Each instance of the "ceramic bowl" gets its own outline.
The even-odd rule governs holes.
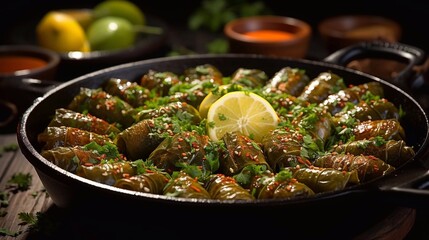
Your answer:
[[[60,61],[60,57],[57,53],[47,49],[31,45],[0,45],[0,133],[5,132],[12,132],[16,130],[16,125],[19,117],[33,102],[38,95],[34,93],[45,83],[55,79]]]
[[[333,52],[342,48],[362,42],[366,41],[381,40],[389,42],[396,42],[400,40],[402,32],[401,26],[393,20],[381,16],[363,15],[341,15],[328,18],[319,23],[318,28],[319,33],[328,51]]]
[[[232,53],[237,53],[258,54],[276,56],[298,58],[303,58],[306,56],[312,31],[311,26],[307,23],[299,19],[282,16],[252,16],[250,17],[238,18],[227,23],[224,28],[224,33],[229,41],[229,51]]]

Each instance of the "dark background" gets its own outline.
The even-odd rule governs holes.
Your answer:
[[[403,33],[401,42],[421,48],[426,51],[429,50],[429,32],[427,26],[429,22],[429,11],[425,1],[409,0],[376,1],[372,0],[346,1],[309,1],[305,0],[291,1],[272,0],[264,2],[267,7],[272,10],[273,14],[299,18],[308,22],[312,25],[315,35],[317,35],[317,24],[322,20],[328,17],[343,14],[366,14],[383,16],[396,21],[402,26]],[[13,28],[18,27],[20,23],[40,19],[48,10],[66,8],[93,7],[102,0],[40,0],[36,1],[32,0],[13,0],[6,3],[0,10],[1,26],[3,31],[7,33]],[[186,26],[187,21],[190,15],[201,5],[201,1],[193,0],[174,1],[160,0],[154,1],[148,0],[142,1],[132,0],[146,13],[159,17],[164,20],[169,24]],[[1,43],[12,43],[6,35],[1,38]]]

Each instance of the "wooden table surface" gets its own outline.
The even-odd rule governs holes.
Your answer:
[[[70,223],[70,209],[62,209],[57,207],[46,192],[34,168],[27,160],[18,149],[17,151],[7,151],[2,153],[0,157],[0,192],[9,192],[8,205],[1,208],[6,214],[0,218],[1,239],[13,240],[28,239],[100,239],[96,232],[92,232],[88,229],[75,232],[73,228],[80,227]],[[429,224],[425,223],[427,225],[417,224],[416,210],[407,208],[399,208],[389,214],[381,221],[371,228],[352,238],[365,240],[370,239],[428,239],[428,230]],[[22,225],[22,219],[19,217],[20,213],[29,213],[35,215],[42,213],[48,216],[49,222],[55,223],[53,229],[42,229],[38,231],[31,228],[32,225]],[[17,173],[31,174],[32,178],[31,185],[28,190],[15,192],[11,192],[8,181]],[[17,144],[17,139],[16,134],[0,134],[0,146],[8,146]],[[9,231],[10,234],[16,233],[16,236],[5,236],[4,231]],[[425,214],[421,218],[429,216]],[[59,230],[54,228],[59,226]]]

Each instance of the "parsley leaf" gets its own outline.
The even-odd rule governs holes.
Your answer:
[[[32,175],[29,173],[15,173],[12,177],[12,178],[8,180],[8,187],[13,188],[12,192],[13,191],[24,191],[28,190],[32,183]]]

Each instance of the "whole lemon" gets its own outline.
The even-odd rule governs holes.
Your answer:
[[[89,26],[86,32],[88,40],[93,51],[112,50],[116,50],[126,48],[131,46],[134,44],[136,37],[136,33],[132,24],[128,20],[118,17],[108,16],[110,17],[104,17],[96,20],[91,24]]]
[[[134,25],[145,25],[145,18],[144,14],[138,6],[131,2],[126,0],[107,0],[100,3],[93,8],[93,15],[96,19],[105,17],[110,16],[120,17],[126,19]]]
[[[36,28],[36,32],[38,44],[43,47],[59,52],[79,51],[86,52],[90,52],[90,47],[84,30],[77,20],[67,14],[56,11],[51,11],[45,14],[38,24]]]

